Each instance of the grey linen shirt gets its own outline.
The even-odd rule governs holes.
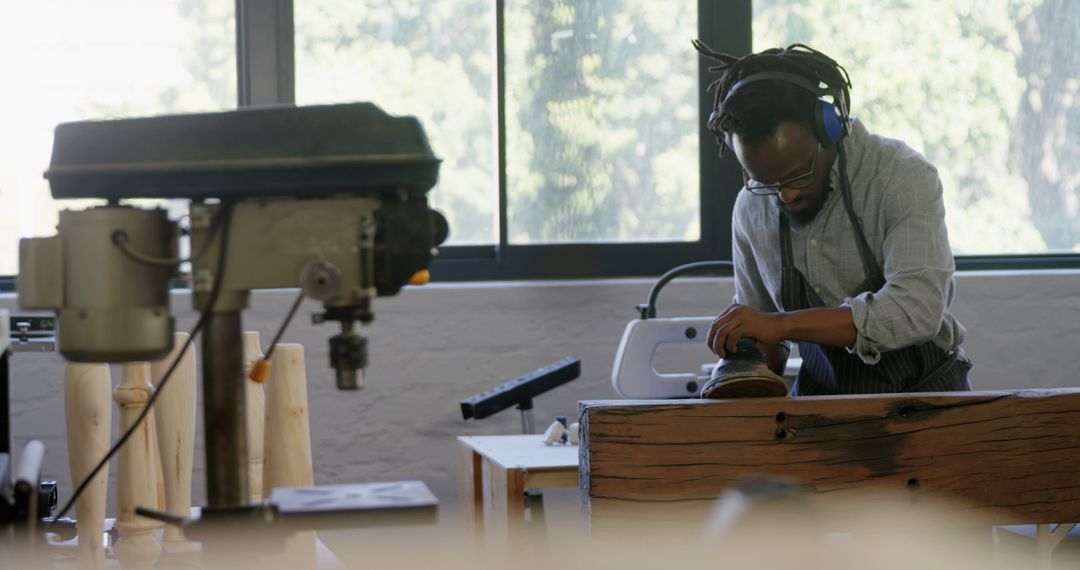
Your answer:
[[[886,285],[878,291],[859,291],[859,286],[867,277],[857,249],[855,231],[844,208],[839,181],[839,160],[835,160],[830,172],[832,188],[820,213],[804,226],[791,223],[794,263],[809,285],[828,306],[850,308],[857,331],[856,345],[847,349],[868,364],[878,363],[881,353],[930,341],[948,353],[963,342],[966,330],[949,311],[955,294],[954,261],[945,225],[942,186],[936,170],[925,158],[902,142],[870,134],[860,121],[853,119],[849,135],[844,141],[853,205],[871,249],[883,271]],[[782,311],[778,198],[763,197],[741,190],[735,204],[732,228],[735,269],[735,302],[769,312]]]

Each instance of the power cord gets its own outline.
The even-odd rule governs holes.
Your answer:
[[[183,263],[192,262],[202,257],[211,247],[221,224],[220,214],[212,223],[206,242],[199,252],[192,254],[186,259],[178,257],[166,258],[154,256],[140,252],[132,248],[129,242],[129,236],[125,230],[115,230],[111,236],[112,243],[125,255],[134,261],[148,265],[159,266],[175,266]]]
[[[223,201],[220,215],[221,231],[221,252],[219,256],[217,270],[207,303],[181,350],[170,365],[155,391],[148,400],[146,405],[133,423],[122,435],[90,473],[79,485],[59,513],[49,523],[54,523],[63,518],[95,477],[130,438],[149,413],[181,360],[197,336],[202,330],[218,299],[220,293],[228,248],[229,228],[234,203],[230,201]],[[212,241],[212,236],[207,241]]]

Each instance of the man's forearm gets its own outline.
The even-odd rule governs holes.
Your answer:
[[[787,340],[807,342],[830,346],[852,347],[855,343],[857,336],[857,330],[854,324],[851,311],[846,308],[827,309],[820,308],[781,313],[782,333],[783,338]]]

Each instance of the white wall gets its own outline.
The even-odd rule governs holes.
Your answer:
[[[326,339],[336,332],[333,324],[311,325],[306,315],[316,310],[316,304],[306,303],[283,340],[306,345],[316,483],[353,482],[414,478],[424,480],[447,505],[456,503],[456,435],[519,433],[519,414],[513,409],[481,421],[461,420],[459,401],[516,376],[569,356],[582,358],[582,378],[535,400],[536,421],[540,430],[557,415],[574,416],[577,400],[615,397],[609,383],[610,368],[625,323],[636,316],[635,305],[645,301],[651,280],[613,281],[436,285],[405,290],[400,296],[376,301],[376,321],[371,328],[371,362],[366,389],[355,393],[337,391],[328,364]],[[959,295],[953,310],[970,332],[965,347],[976,365],[971,375],[977,389],[1078,386],[1080,344],[1080,271],[1050,271],[1034,273],[987,272],[958,275]],[[17,445],[34,436],[47,444],[45,475],[60,481],[64,498],[70,493],[63,421],[62,360],[57,354],[16,353],[12,364],[13,428]],[[730,279],[688,279],[670,284],[659,298],[660,316],[712,315],[725,307],[732,294]],[[261,331],[265,345],[294,297],[292,291],[265,291],[256,295],[244,318],[245,329]],[[173,310],[183,331],[195,324],[187,293],[173,296]],[[200,427],[194,492],[196,505],[204,500]],[[708,360],[708,353],[702,347],[679,354],[696,362]],[[14,298],[0,298],[0,306],[20,315]]]

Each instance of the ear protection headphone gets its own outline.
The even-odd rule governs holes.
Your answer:
[[[822,87],[799,75],[785,72],[760,72],[741,79],[732,86],[721,103],[720,108],[737,92],[750,83],[767,80],[783,81],[797,86],[813,94],[817,99],[814,114],[814,130],[817,140],[827,147],[841,140],[848,133],[848,116],[847,105],[842,90],[829,87]],[[724,143],[733,151],[729,133],[724,138]],[[720,115],[720,109],[714,111],[710,117],[710,123]],[[823,99],[822,96],[831,96],[836,104]]]

